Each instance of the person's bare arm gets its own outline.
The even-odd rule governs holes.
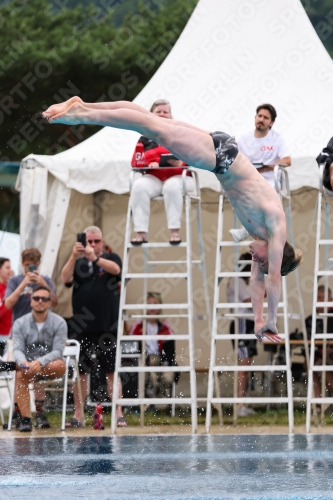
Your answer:
[[[27,285],[33,282],[32,280],[33,274],[32,272],[29,272],[22,281],[17,287],[5,300],[5,307],[8,309],[12,309],[16,304],[19,299],[21,294]]]
[[[103,257],[99,257],[98,262],[98,266],[102,268],[107,272],[113,275],[117,275],[120,274],[121,270],[119,265],[115,262],[104,258]],[[88,244],[85,248],[85,255],[88,260],[92,262],[96,261],[97,257],[93,248]]]
[[[285,222],[281,220],[280,224],[277,224],[273,236],[269,239],[268,246],[268,274],[266,287],[268,308],[267,315],[263,326],[259,330],[258,335],[264,336],[273,342],[280,342],[281,338],[278,334],[276,325],[278,304],[281,292],[281,266],[284,246],[286,239],[286,233]]]
[[[287,156],[279,160],[276,164],[284,167],[291,166],[291,157],[289,156]]]
[[[279,165],[283,167],[286,167],[291,165],[291,160],[290,155],[279,160],[275,163],[270,165],[263,165],[263,167],[257,169],[259,173],[263,173],[265,172],[272,171],[276,165]]]
[[[107,272],[113,275],[117,275],[120,274],[121,270],[119,265],[115,262],[101,257],[98,261],[98,266],[102,268]]]
[[[252,261],[251,271],[250,288],[251,297],[254,314],[255,328],[255,334],[257,335],[259,331],[262,327],[264,323],[263,310],[263,305],[265,294],[265,287],[264,274],[260,268],[259,262]]]
[[[73,279],[74,270],[76,261],[76,257],[74,257],[72,253],[69,259],[63,268],[61,274],[61,279],[63,283],[71,283]]]
[[[268,323],[276,323],[277,317],[278,302],[279,302],[281,291],[281,267],[283,256],[284,247],[286,240],[286,226],[284,216],[283,219],[276,227],[273,235],[268,242],[268,263],[267,294],[268,309],[266,321]]]
[[[274,293],[277,291],[271,288],[268,279],[267,286],[267,290],[265,290],[265,285],[264,274],[261,270],[258,262],[252,262],[251,287],[251,294],[254,313],[255,325],[255,334],[261,344],[264,336],[272,342],[280,342],[281,339],[278,334],[276,326],[276,313],[275,316],[275,321],[268,321],[269,313],[268,312],[266,320],[264,320],[263,309],[263,304],[265,296],[267,293],[268,301],[268,311],[277,310],[277,304],[280,296],[280,292]],[[280,281],[281,283],[281,276]]]

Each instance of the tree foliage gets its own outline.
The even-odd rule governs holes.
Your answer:
[[[46,0],[14,0],[4,5],[0,11],[0,69],[1,79],[0,120],[2,127],[0,147],[0,160],[4,161],[21,159],[29,153],[44,154],[54,154],[74,145],[96,132],[97,127],[68,127],[61,125],[50,127],[40,119],[40,113],[52,103],[65,100],[73,95],[78,95],[86,101],[133,99],[147,83],[172,48],[192,12],[198,0],[165,0],[159,7],[155,0],[132,3],[136,11],[128,13],[118,28],[114,21],[115,9],[99,9],[93,5],[86,7],[78,6],[72,9],[57,9]]]
[[[332,0],[301,0],[304,7],[309,17],[311,22],[315,29],[319,37],[323,43],[326,49],[330,54],[333,58],[333,4]]]

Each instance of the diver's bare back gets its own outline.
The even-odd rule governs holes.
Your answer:
[[[272,234],[276,225],[280,222],[281,218],[285,219],[283,209],[278,195],[274,189],[258,172],[246,156],[239,152],[228,171],[222,174],[216,174],[240,221],[252,236],[257,236],[267,241]]]

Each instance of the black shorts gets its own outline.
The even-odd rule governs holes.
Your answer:
[[[238,358],[252,357],[258,354],[257,349],[257,342],[255,339],[251,339],[247,340],[239,339],[238,342]],[[239,333],[254,334],[254,325],[255,327],[254,321],[246,319],[237,320],[241,323],[239,326]],[[235,325],[233,320],[230,325],[230,333],[233,334],[235,333]],[[234,341],[232,341],[233,345],[234,347]]]
[[[216,158],[216,164],[215,168],[212,172],[216,174],[222,174],[226,173],[236,158],[239,151],[237,144],[234,138],[223,132],[215,131],[210,134],[213,140]]]
[[[79,364],[79,370],[80,374],[90,373],[92,364],[97,364],[105,374],[114,373],[115,369],[116,349],[117,337],[111,333],[84,333],[73,337],[81,344]]]

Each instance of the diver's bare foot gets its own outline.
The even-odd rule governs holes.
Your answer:
[[[64,111],[49,117],[47,115],[46,118],[51,124],[58,123],[69,125],[75,125],[83,123],[86,116],[89,110],[79,103],[74,103]]]
[[[42,113],[42,116],[47,119],[49,119],[55,116],[66,112],[66,111],[72,104],[77,103],[83,104],[83,102],[81,98],[77,96],[75,96],[62,103],[52,105],[46,110]]]

